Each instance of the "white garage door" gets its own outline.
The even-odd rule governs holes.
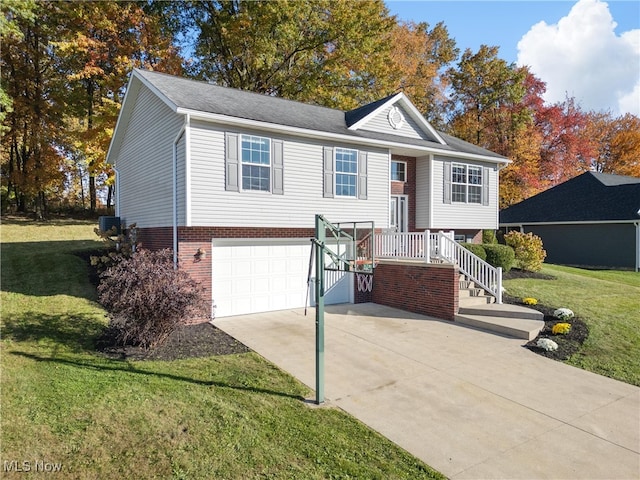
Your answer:
[[[306,301],[313,306],[313,282],[311,287],[312,291],[307,300],[307,281],[311,243],[309,239],[281,240],[263,239],[250,242],[239,240],[231,244],[213,242],[212,251],[212,281],[213,303],[216,307],[215,316],[220,317],[304,307]],[[351,301],[351,275],[332,272],[327,272],[325,303],[345,303]]]

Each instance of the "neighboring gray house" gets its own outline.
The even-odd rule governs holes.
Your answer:
[[[159,73],[139,70],[133,71],[107,157],[116,170],[116,214],[127,224],[136,223],[144,248],[173,248],[179,263],[207,288],[220,316],[224,316],[304,306],[310,246],[316,212],[333,222],[374,221],[376,229],[402,231],[453,230],[464,240],[479,238],[480,230],[498,227],[498,171],[509,162],[506,158],[434,130],[402,92],[350,112],[346,112],[218,86]],[[353,283],[334,296],[333,302],[354,302]]]
[[[547,254],[546,262],[571,265],[640,269],[640,178],[591,172],[587,172],[508,208],[500,212],[500,227],[507,230],[516,229],[526,233],[531,232],[541,237]]]

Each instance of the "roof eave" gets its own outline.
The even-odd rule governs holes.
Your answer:
[[[304,137],[311,138],[340,140],[346,143],[353,143],[390,149],[397,148],[409,149],[425,154],[434,154],[498,164],[506,164],[511,163],[510,159],[462,152],[454,150],[450,151],[431,147],[366,138],[302,128],[231,116],[178,107],[175,113],[189,115],[194,119],[198,119],[226,125],[234,125],[240,127],[249,127],[278,132],[291,133]]]
[[[361,119],[359,121],[348,127],[349,130],[357,130],[368,122],[386,108],[399,102],[410,111],[411,116],[422,128],[428,132],[442,145],[446,145],[446,143],[436,130],[428,123],[409,99],[402,91],[392,97],[377,108]]]
[[[576,225],[599,224],[616,224],[625,223],[634,224],[640,222],[640,218],[636,219],[603,220],[566,221],[530,221],[508,222],[503,222],[499,221],[499,226],[509,227],[537,225]]]

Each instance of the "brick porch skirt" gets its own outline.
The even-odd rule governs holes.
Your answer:
[[[458,309],[459,279],[459,273],[456,266],[449,264],[434,264],[414,261],[381,259],[375,270],[371,301],[376,303],[442,319],[453,321]]]

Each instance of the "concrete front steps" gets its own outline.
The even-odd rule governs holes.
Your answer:
[[[544,326],[544,315],[538,311],[518,305],[506,304],[496,304],[494,297],[487,295],[483,289],[475,287],[473,283],[461,277],[458,315],[455,316],[455,322],[475,328],[529,341],[535,338]]]

